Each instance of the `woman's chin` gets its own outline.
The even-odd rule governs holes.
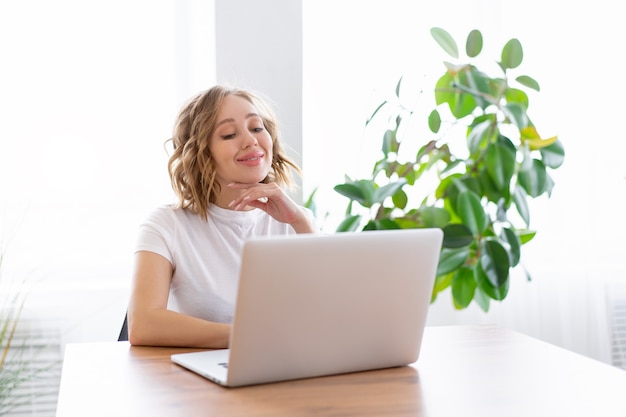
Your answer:
[[[254,176],[256,177],[252,177],[240,178],[234,181],[235,182],[243,184],[247,184],[252,185],[260,183],[263,183],[265,179],[267,176],[260,177]]]
[[[251,175],[243,177],[240,182],[248,184],[255,184],[264,182],[268,175],[268,173],[264,172],[257,175]]]

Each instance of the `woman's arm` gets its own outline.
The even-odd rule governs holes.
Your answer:
[[[168,260],[154,252],[140,251],[135,254],[135,267],[128,311],[129,340],[132,345],[171,346],[210,348],[223,348],[228,347],[230,330],[230,325],[226,324],[211,322],[172,311],[167,310],[167,304],[171,279],[173,271],[172,266]]]

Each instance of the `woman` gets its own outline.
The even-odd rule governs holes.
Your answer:
[[[134,345],[177,346],[212,348],[227,348],[236,294],[242,243],[249,237],[315,232],[315,221],[310,211],[294,203],[281,187],[291,185],[290,169],[301,170],[285,156],[279,139],[276,119],[266,104],[251,92],[217,86],[194,97],[180,112],[172,138],[174,149],[168,165],[172,185],[178,196],[179,204],[157,208],[141,226],[136,249],[133,282],[128,311],[129,341]]]

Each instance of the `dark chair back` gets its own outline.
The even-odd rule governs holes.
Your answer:
[[[120,333],[118,337],[118,341],[128,341],[128,321],[127,314],[126,312],[124,319],[122,327]]]

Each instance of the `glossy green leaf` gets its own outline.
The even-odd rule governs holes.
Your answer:
[[[497,97],[502,97],[505,91],[508,87],[508,81],[502,78],[491,78],[489,81],[489,85],[491,93],[492,96]]]
[[[402,178],[397,181],[387,184],[385,186],[375,189],[371,202],[375,203],[383,203],[385,199],[392,196],[402,188],[406,183],[406,179]]]
[[[401,189],[396,192],[396,193],[392,195],[392,201],[395,207],[402,209],[405,209],[407,205],[408,201],[408,197],[406,193]]]
[[[404,174],[403,175],[409,185],[414,185],[416,181],[419,177],[416,170],[415,169],[411,169],[409,171]],[[412,164],[412,168],[415,166],[413,165]]]
[[[525,275],[528,282],[532,281],[532,277],[528,271],[526,270],[524,270]]]
[[[336,232],[353,232],[357,230],[359,226],[362,217],[359,215],[353,215],[345,218],[339,225],[336,230]]]
[[[470,253],[469,249],[465,248],[459,249],[447,249],[443,248],[441,252],[438,266],[436,275],[439,276],[447,274],[454,271],[464,264],[468,258]]]
[[[460,119],[464,117],[468,116],[472,114],[476,107],[476,102],[473,96],[469,94],[461,92],[458,92],[453,95],[453,99],[448,103],[451,111],[456,118]]]
[[[467,56],[471,58],[475,57],[481,53],[483,45],[483,39],[482,35],[480,31],[475,29],[470,32],[467,38],[466,43],[466,52]]]
[[[382,151],[386,158],[390,152],[397,152],[397,145],[396,132],[393,130],[387,129],[384,134],[382,144]]]
[[[547,175],[545,166],[541,161],[534,159],[529,169],[525,169],[519,172],[518,177],[518,182],[524,189],[528,195],[534,198],[539,196],[546,190],[547,182]]]
[[[474,123],[468,128],[467,137],[467,146],[471,156],[479,155],[496,136],[498,132],[497,126],[492,118],[487,117],[482,119],[476,123]]]
[[[522,245],[527,243],[532,240],[535,236],[536,235],[536,231],[532,230],[525,230],[521,231],[518,231],[517,233],[520,239],[520,241]]]
[[[498,288],[502,286],[508,281],[510,265],[509,255],[502,245],[497,240],[489,239],[482,242],[480,258],[480,262],[482,269],[490,283],[495,287]]]
[[[474,300],[484,312],[488,312],[489,311],[490,303],[490,299],[478,286],[474,294]]]
[[[365,202],[366,197],[362,189],[357,185],[353,183],[345,183],[334,186],[334,190],[340,194],[352,200],[360,202]]]
[[[487,217],[478,195],[471,191],[462,191],[457,198],[457,212],[463,223],[471,230],[473,235],[476,236],[480,235],[487,225]]]
[[[529,99],[526,93],[521,90],[513,88],[506,88],[504,96],[508,103],[515,103],[522,107],[526,111],[529,105]]]
[[[511,180],[514,174],[516,164],[515,157],[515,152],[500,142],[494,142],[487,149],[485,162],[488,174],[499,191],[509,188]]]
[[[450,172],[454,172],[457,167],[463,165],[465,161],[461,158],[451,155],[450,155],[445,158],[447,164],[443,170],[441,170],[441,175],[446,175]]]
[[[394,222],[402,229],[411,229],[420,228],[424,226],[413,219],[405,217],[396,217],[395,219],[394,217]]]
[[[373,199],[376,188],[376,184],[371,180],[358,180],[357,182],[341,184],[334,187],[334,190],[340,194],[345,196],[352,200],[356,201],[365,207],[371,207],[374,203]]]
[[[530,213],[527,200],[527,194],[521,186],[516,186],[514,191],[513,200],[516,208],[527,227],[530,223]]]
[[[364,227],[363,231],[372,230],[395,230],[401,228],[399,224],[393,220],[388,218],[383,219],[371,221]]]
[[[393,166],[395,165],[395,161],[392,161],[388,155],[381,160],[376,162],[373,169],[372,173],[372,177],[376,177],[379,173],[383,172],[389,177],[394,170]]]
[[[521,242],[515,231],[509,228],[503,228],[502,233],[501,240],[506,243],[505,247],[509,255],[510,262],[510,266],[513,267],[517,266],[521,258]]]
[[[387,101],[383,101],[374,111],[370,117],[366,120],[366,126],[368,125],[378,112],[379,111],[388,103]]]
[[[397,98],[400,98],[401,82],[402,84],[403,77],[400,77],[400,78],[397,83],[396,86],[395,90],[395,94]]]
[[[496,221],[502,223],[509,223],[508,216],[508,210],[510,207],[510,202],[505,201],[504,199],[500,199],[500,200],[496,202],[497,209],[496,210]]]
[[[441,118],[439,113],[435,108],[429,115],[428,120],[429,130],[430,128],[431,132],[436,133],[439,131],[441,124]]]
[[[505,146],[512,151],[511,152],[515,153],[517,150],[516,146],[513,143],[509,138],[501,134],[499,134],[497,141],[504,146]]]
[[[451,96],[452,97],[454,93],[454,89],[451,87],[454,81],[454,77],[450,73],[446,72],[440,77],[436,83],[435,88],[435,101],[437,105],[447,103],[452,100]]]
[[[444,290],[449,287],[452,281],[453,276],[452,272],[448,274],[442,275],[438,275],[435,280],[434,289],[433,293],[434,292],[435,294],[440,292]]]
[[[437,199],[441,199],[445,197],[450,191],[450,189],[453,184],[454,180],[462,177],[462,174],[456,173],[457,174],[452,174],[448,176],[441,179],[440,182],[435,191],[435,196]]]
[[[364,206],[369,207],[373,204],[374,199],[374,195],[377,188],[377,184],[372,180],[361,179],[356,182],[356,185],[360,188],[362,192],[365,197]]]
[[[442,48],[447,54],[454,58],[459,58],[458,48],[456,43],[449,33],[445,30],[438,27],[434,27],[430,29],[431,35],[434,39]]]
[[[520,129],[520,139],[523,144],[528,146],[529,150],[539,150],[546,147],[550,146],[558,140],[558,136],[554,136],[549,138],[542,138],[539,133],[535,126],[530,126]]]
[[[565,153],[564,148],[560,140],[558,140],[552,144],[546,147],[539,149],[542,157],[542,162],[548,167],[555,169],[561,166],[564,161],[564,157]]]
[[[487,123],[492,124],[496,129],[498,125],[498,119],[496,114],[492,113],[488,113],[484,114],[476,115],[470,125],[471,126],[473,127],[478,125],[479,124]]]
[[[421,161],[421,160],[424,156],[429,154],[435,150],[437,145],[436,141],[432,140],[427,143],[427,144],[422,146],[418,151],[415,158],[417,162]]]
[[[463,175],[459,174],[457,175],[452,175],[448,178],[451,178],[450,184],[446,190],[446,196],[449,200],[453,209],[454,213],[459,213],[458,208],[458,197],[462,191],[470,191],[479,196],[483,195],[483,190],[479,179],[468,174]]]
[[[534,90],[538,92],[540,91],[540,87],[538,82],[529,76],[523,75],[516,77],[516,81],[525,86]]]
[[[521,146],[520,151],[522,157],[522,161],[519,168],[521,171],[528,170],[532,169],[533,160],[533,156],[529,148],[530,147],[522,147]]]
[[[457,308],[466,308],[471,302],[474,296],[477,284],[474,278],[474,273],[472,269],[468,268],[460,268],[453,276],[451,284],[451,288],[454,302]]]
[[[546,172],[546,188],[545,193],[549,196],[547,197],[551,197],[552,190],[555,184],[553,179],[552,178],[549,173]]]
[[[500,65],[505,69],[512,69],[518,67],[521,63],[523,59],[523,50],[521,44],[517,39],[513,38],[506,43],[502,51]]]
[[[524,106],[518,103],[513,102],[511,103],[507,103],[502,109],[508,118],[518,129],[522,129],[529,126],[530,122],[525,109]]]
[[[480,108],[485,109],[488,107],[497,103],[497,99],[491,96],[491,90],[489,83],[490,78],[485,74],[472,66],[459,77],[459,81],[468,88],[464,90],[472,95],[476,103]]]
[[[452,249],[457,248],[465,247],[471,244],[474,240],[471,230],[467,226],[463,224],[448,224],[443,228],[444,236],[443,243],[443,247]]]
[[[496,186],[488,172],[485,170],[477,174],[481,185],[482,195],[492,202],[496,204],[503,200],[508,201],[510,198],[510,192],[508,188],[504,188],[501,190]]]
[[[387,177],[392,177],[392,174],[395,173],[400,177],[405,177],[412,171],[414,171],[414,164],[411,162],[406,162],[408,163],[401,164],[394,160],[392,166],[393,164],[394,169],[389,169],[387,172]]]
[[[498,287],[493,286],[487,276],[479,262],[474,269],[475,277],[477,284],[477,290],[478,289],[490,298],[499,301],[505,299],[508,293],[509,285],[509,280],[507,280],[502,286]],[[478,290],[475,292],[478,293]]]
[[[419,213],[425,227],[443,228],[450,220],[450,215],[447,210],[439,207],[426,206],[419,209]]]
[[[455,184],[462,184],[462,188],[460,185],[458,190],[468,191],[468,190],[473,192],[478,196],[482,195],[482,187],[480,181],[476,177],[469,174],[465,174],[459,181],[455,181]]]
[[[308,198],[304,204],[304,207],[309,208],[314,214],[317,218],[317,208],[316,203],[315,196],[319,188],[320,187],[315,187],[311,193],[310,193]]]
[[[462,118],[471,114],[476,107],[476,103],[472,95],[463,91],[457,87],[456,77],[446,72],[438,81],[435,89],[436,103],[438,104],[447,103],[450,110],[456,118]]]

